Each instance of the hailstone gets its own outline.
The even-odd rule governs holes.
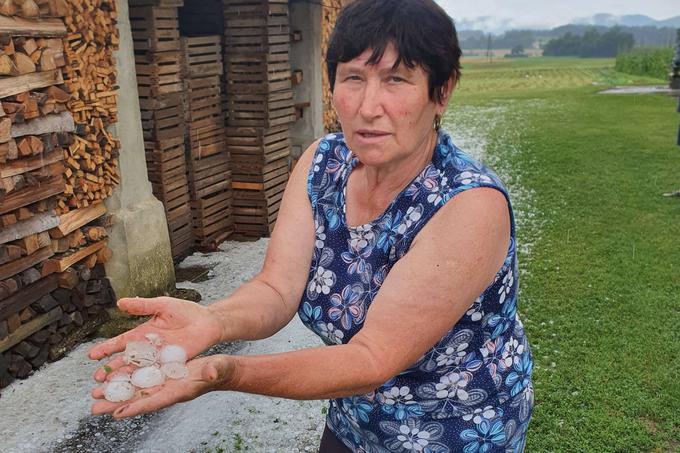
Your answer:
[[[132,383],[124,381],[112,381],[105,385],[104,392],[104,396],[107,401],[112,402],[121,402],[126,401],[130,399],[134,396],[135,392],[135,388]]]

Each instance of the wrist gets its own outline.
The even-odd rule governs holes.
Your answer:
[[[218,303],[205,307],[216,324],[217,337],[214,344],[218,344],[235,340],[230,333],[234,331],[230,326],[230,318],[223,307],[222,307]]]

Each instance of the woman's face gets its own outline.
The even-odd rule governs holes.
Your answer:
[[[333,95],[333,100],[348,146],[363,164],[374,166],[397,164],[429,150],[435,135],[433,124],[435,114],[443,114],[446,103],[436,104],[429,99],[428,75],[420,65],[412,69],[402,64],[395,69],[392,68],[399,55],[392,43],[386,48],[381,60],[375,65],[366,64],[373,50],[367,50],[359,56],[348,62],[338,64]]]

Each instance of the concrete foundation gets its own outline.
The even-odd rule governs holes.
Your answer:
[[[118,0],[120,49],[116,56],[119,90],[118,111],[119,123],[110,130],[121,142],[119,161],[121,184],[105,203],[114,220],[108,246],[113,250],[113,256],[106,266],[107,274],[118,297],[147,296],[159,296],[174,287],[175,277],[165,213],[162,203],[153,196],[147,174],[138,95],[132,39],[130,27],[127,0]]]
[[[297,158],[309,145],[324,134],[323,122],[322,71],[326,71],[322,61],[321,48],[322,7],[320,2],[316,3],[292,0],[290,4],[290,14],[291,30],[300,30],[302,34],[302,41],[291,43],[291,51],[290,55],[292,70],[303,70],[303,79],[301,83],[294,87],[294,103],[305,103],[309,102],[309,106],[304,108],[302,118],[291,126],[291,139],[293,147],[293,158]]]

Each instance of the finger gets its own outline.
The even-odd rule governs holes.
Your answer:
[[[124,350],[128,342],[132,341],[140,336],[138,328],[136,328],[94,346],[89,350],[88,355],[90,359],[96,360],[100,360],[111,355]]]
[[[107,377],[120,370],[125,364],[122,356],[117,356],[105,365],[101,367],[97,368],[93,376],[96,381],[101,382],[105,381]]]
[[[150,396],[143,398],[137,399],[115,409],[112,413],[113,417],[117,419],[129,417],[156,411],[181,401],[176,398],[174,391],[166,391],[162,392],[163,387],[159,386]],[[152,389],[143,389],[146,391],[151,391]]]
[[[94,403],[91,407],[91,411],[92,415],[97,415],[108,414],[112,413],[119,408],[128,402],[119,403],[115,403],[104,400],[102,400]]]
[[[167,306],[167,300],[163,300],[160,298],[121,298],[117,304],[119,309],[129,314],[140,316],[150,316],[160,314]]]
[[[95,387],[91,392],[91,396],[95,399],[104,399],[104,388],[102,387]]]

